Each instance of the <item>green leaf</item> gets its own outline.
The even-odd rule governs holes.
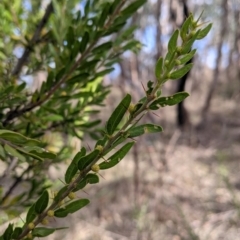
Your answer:
[[[89,34],[86,30],[81,41],[80,48],[80,52],[83,53],[84,52],[89,41]]]
[[[108,42],[106,42],[96,47],[92,50],[92,53],[96,54],[99,53],[104,52],[102,51],[108,50],[112,48],[112,42],[110,41]]]
[[[17,151],[17,150],[10,146],[6,144],[5,143],[4,147],[7,152],[13,156],[18,158],[22,161],[25,161],[26,160],[24,156]]]
[[[185,43],[182,49],[181,54],[184,54],[189,53],[189,52],[191,49],[193,45],[193,44],[197,38],[198,35],[200,31],[199,29],[191,38],[186,44]]]
[[[152,124],[143,124],[145,125],[141,125],[131,128],[129,131],[128,129],[128,133],[129,135],[127,136],[132,138],[135,137],[142,135],[146,133],[155,133],[162,132],[162,130],[163,130],[161,126],[156,125]]]
[[[118,164],[125,156],[129,151],[134,144],[136,142],[128,142],[115,153],[111,156],[109,158],[107,161],[108,162],[103,162],[100,164],[99,165],[100,169],[106,169],[111,168]]]
[[[157,62],[157,63],[155,67],[155,75],[158,80],[159,78],[160,80],[162,71],[163,65],[163,57],[160,57]]]
[[[179,60],[181,64],[181,65],[187,63],[188,61],[192,59],[196,52],[196,49],[193,50],[189,53],[185,55],[181,58]]]
[[[175,71],[170,74],[170,79],[174,79],[172,80],[178,79],[182,77],[192,68],[193,64],[194,63],[190,63],[186,65],[179,69]]]
[[[129,16],[136,12],[141,6],[147,2],[146,0],[138,0],[136,1],[135,1],[128,6],[124,9],[123,10],[121,13],[122,15],[126,15]]]
[[[56,158],[56,154],[49,152],[39,152],[35,150],[31,150],[33,151],[28,152],[39,157],[40,158],[51,159],[55,159]]]
[[[204,29],[200,30],[200,31],[196,39],[198,40],[202,39],[208,34],[212,27],[212,23],[208,24]]]
[[[67,169],[65,175],[65,181],[68,185],[70,183],[73,177],[74,177],[78,170],[78,162],[84,155],[85,157],[86,151],[86,149],[84,148],[82,148],[81,151],[76,154],[71,163]]]
[[[75,127],[86,128],[90,128],[95,126],[99,124],[100,122],[101,124],[101,120],[96,120],[92,122],[89,122],[81,124],[76,124]]]
[[[6,157],[6,155],[4,149],[0,143],[0,159],[1,157],[3,161]]]
[[[45,237],[53,233],[56,229],[54,228],[36,227],[38,228],[34,228],[32,232],[32,235],[35,237]]]
[[[105,21],[107,18],[109,14],[109,10],[111,6],[112,5],[108,2],[106,2],[103,10],[102,11],[101,15],[97,23],[97,26],[101,28],[102,27],[104,26]]]
[[[89,73],[81,73],[71,78],[66,82],[69,84],[73,84],[83,82],[85,82],[88,77],[89,77]]]
[[[64,207],[65,208],[61,208],[55,211],[54,214],[55,217],[60,217],[58,218],[66,217],[67,215],[75,212],[86,206],[86,205],[90,203],[91,202],[87,199],[79,199],[81,200],[77,200],[73,202],[72,202]]]
[[[66,37],[68,46],[72,46],[74,42],[75,38],[74,34],[74,30],[72,26],[69,26],[68,31]]]
[[[128,109],[131,102],[131,95],[127,94],[119,104],[113,112],[106,124],[106,130],[109,135],[112,135],[116,129],[118,125],[121,121]]]
[[[27,142],[29,142],[33,144],[39,145],[40,143],[39,141],[32,139],[26,137],[20,134],[9,130],[1,129],[0,132],[0,138],[1,138],[15,144],[27,144]]]
[[[56,114],[52,114],[45,116],[43,119],[47,121],[63,121],[64,120],[63,116]]]
[[[98,175],[90,173],[86,175],[84,179],[77,184],[76,188],[74,188],[73,192],[75,192],[79,190],[84,188],[87,184],[95,184],[99,182],[99,178]]]
[[[80,171],[84,169],[87,166],[92,163],[92,161],[96,159],[96,158],[99,154],[100,151],[96,149],[87,155],[82,157],[78,162],[78,168]]]
[[[104,76],[113,71],[114,70],[113,66],[112,68],[109,68],[96,73],[95,77],[97,78],[98,77]]]
[[[177,42],[179,34],[179,30],[178,29],[176,30],[175,31],[171,37],[168,43],[168,51],[170,52],[174,52],[177,46]]]
[[[65,186],[61,189],[60,189],[54,199],[56,202],[59,202],[60,198],[61,198],[63,193],[65,193],[68,188],[68,186]]]
[[[6,240],[11,240],[12,239],[13,229],[13,224],[10,223],[5,231],[3,235],[3,239]]]
[[[29,209],[27,213],[26,219],[26,223],[30,223],[31,222],[36,218],[37,214],[35,210],[35,202]]]
[[[180,31],[180,35],[183,41],[185,41],[186,38],[189,31],[190,25],[191,27],[192,20],[192,16],[190,13],[190,15],[184,22],[182,26]]]
[[[16,227],[13,232],[12,237],[12,239],[17,239],[20,234],[22,233],[22,228],[20,227]]]
[[[41,214],[47,207],[49,200],[49,195],[47,190],[45,190],[36,202],[35,205],[35,212],[39,214]]]
[[[149,109],[154,110],[156,110],[160,108],[161,107],[176,105],[177,104],[184,100],[185,98],[189,96],[190,95],[186,92],[180,92],[168,97],[161,97],[157,99],[150,104]]]

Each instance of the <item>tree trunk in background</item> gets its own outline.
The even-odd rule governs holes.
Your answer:
[[[162,0],[157,0],[156,7],[156,17],[155,15],[156,21],[156,43],[157,49],[156,62],[158,59],[162,54],[162,50],[161,35],[161,26],[160,22],[161,14],[161,10]]]
[[[184,106],[184,100],[177,105],[177,124],[179,128],[183,128],[185,126],[189,123],[189,120],[187,111]],[[188,78],[190,72],[187,73],[187,74],[178,81],[177,90],[177,92],[180,92],[185,90],[186,82]],[[188,18],[189,12],[188,6],[186,0],[179,0],[182,2],[183,8],[183,22],[187,16]],[[190,60],[187,64],[192,62],[192,60]]]
[[[239,9],[235,8],[233,8],[233,15],[232,19],[234,23],[234,28],[235,28],[232,34],[232,41],[231,48],[229,52],[228,59],[228,65],[227,72],[228,80],[232,80],[234,85],[231,87],[231,95],[235,95],[236,91],[238,92],[239,91],[238,87],[234,83],[236,78],[240,80],[240,34],[240,30],[239,26],[240,22],[239,23],[240,17],[240,13]]]
[[[224,40],[224,36],[225,36],[227,32],[228,18],[228,1],[226,0],[222,0],[221,8],[222,8],[221,27],[219,42],[217,46],[217,53],[216,60],[216,64],[213,76],[213,80],[209,88],[204,106],[202,112],[202,125],[205,120],[206,120],[207,114],[209,110],[211,103],[212,97],[218,81],[219,76],[220,66],[222,58],[222,48]]]

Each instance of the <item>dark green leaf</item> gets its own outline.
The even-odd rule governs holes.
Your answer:
[[[104,26],[105,21],[107,18],[109,14],[109,10],[111,6],[112,5],[108,2],[106,2],[101,14],[99,19],[97,23],[97,26],[100,27],[100,28]]]
[[[129,131],[128,129],[128,133],[129,135],[127,136],[132,138],[135,137],[142,135],[146,133],[155,133],[162,132],[162,130],[163,130],[161,126],[156,125],[152,124],[143,124],[145,125],[141,125],[131,128]]]
[[[78,162],[78,168],[80,171],[84,169],[87,166],[92,163],[92,161],[96,159],[96,158],[99,154],[99,150],[96,149],[87,155],[82,157]]]
[[[106,169],[111,168],[120,162],[125,156],[129,151],[134,144],[136,142],[129,142],[127,143],[119,150],[111,156],[109,158],[106,162],[103,162],[99,165],[100,169]]]
[[[121,121],[128,109],[131,102],[131,95],[127,94],[119,104],[113,112],[108,121],[107,122],[106,126],[106,130],[109,135],[112,135]]]
[[[49,152],[40,152],[33,150],[28,153],[30,153],[41,158],[51,159],[55,159],[56,158],[56,154]]]
[[[97,54],[98,53],[102,53],[103,51],[111,49],[112,45],[112,42],[110,41],[108,42],[106,42],[96,47],[92,50],[92,53]]]
[[[45,237],[51,234],[55,231],[55,228],[50,228],[40,227],[36,227],[38,228],[34,228],[32,232],[32,235],[35,237]]]
[[[81,200],[77,200],[73,202],[72,202],[64,207],[59,209],[54,212],[55,217],[60,217],[58,218],[65,217],[70,213],[70,214],[75,212],[86,206],[86,205],[90,203],[91,202],[87,199],[79,199]]]
[[[29,209],[27,213],[26,219],[26,223],[30,223],[31,222],[36,218],[37,214],[35,210],[35,202]]]
[[[201,39],[202,39],[208,34],[212,27],[212,23],[208,24],[204,29],[200,30],[200,31],[196,39],[200,40]]]
[[[49,195],[47,190],[45,190],[36,202],[35,205],[35,212],[39,214],[41,214],[47,207],[49,200]]]
[[[172,80],[178,79],[182,77],[192,68],[193,64],[194,63],[190,63],[186,65],[179,69],[175,71],[170,74],[170,79],[174,79]]]
[[[95,77],[97,78],[98,77],[104,76],[113,71],[115,69],[113,68],[108,68],[110,69],[106,69],[96,73]]]
[[[85,147],[84,149],[83,147],[80,152],[77,153],[69,166],[66,171],[65,176],[65,181],[68,185],[70,183],[73,177],[74,177],[78,170],[78,162],[84,155],[85,157],[86,151]]]
[[[13,239],[17,239],[18,237],[22,232],[22,228],[20,227],[16,227],[13,232],[12,237]]]
[[[69,84],[73,84],[83,82],[85,82],[88,77],[89,77],[89,73],[82,73],[80,74],[79,74],[71,78],[66,82]]]
[[[157,62],[157,63],[155,67],[155,75],[157,79],[160,79],[161,78],[161,74],[163,69],[163,57],[160,57]]]
[[[13,229],[13,224],[9,224],[3,235],[3,239],[6,240],[11,240],[12,239]]]
[[[3,160],[4,160],[6,156],[4,148],[3,149],[2,145],[0,145],[0,156],[2,159]]]
[[[84,52],[89,41],[89,34],[86,30],[81,41],[80,48],[80,52],[83,53]]]
[[[177,104],[184,100],[185,98],[189,96],[190,95],[186,92],[180,92],[168,97],[161,97],[157,99],[150,104],[149,109],[155,110],[161,107],[176,105]]]
[[[95,126],[99,124],[100,122],[101,124],[101,120],[96,120],[92,122],[82,123],[84,124],[79,124],[75,125],[76,127],[85,128],[90,128]]]
[[[60,198],[61,198],[63,193],[65,193],[68,187],[69,186],[65,186],[61,189],[60,189],[54,199],[56,202],[59,202]]]
[[[141,6],[147,2],[147,0],[139,0],[135,1],[128,6],[124,9],[123,10],[121,13],[123,15],[127,15],[127,16],[131,15],[137,11]]]
[[[176,30],[175,31],[171,37],[168,43],[168,51],[170,52],[174,52],[177,46],[177,42],[179,33],[179,30],[178,29]]]
[[[77,184],[76,188],[74,188],[73,192],[75,192],[79,190],[84,188],[87,184],[95,184],[99,182],[99,178],[98,175],[90,173],[86,175],[84,179]]]

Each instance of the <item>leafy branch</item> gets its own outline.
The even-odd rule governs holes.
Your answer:
[[[21,228],[15,228],[13,231],[13,224],[9,225],[3,236],[11,236],[3,238],[9,240],[13,238],[19,240],[28,235],[28,238],[36,236],[46,236],[52,233],[56,229],[46,228],[37,228],[36,226],[47,221],[47,217],[65,217],[69,214],[74,213],[89,203],[88,199],[73,200],[63,206],[63,200],[68,197],[71,200],[76,198],[75,192],[83,188],[88,184],[94,184],[99,182],[97,173],[101,170],[107,169],[115,166],[124,158],[136,142],[134,138],[147,133],[157,133],[162,131],[162,127],[154,124],[149,124],[138,125],[139,120],[147,113],[166,106],[171,106],[177,104],[190,95],[185,92],[180,92],[170,96],[161,96],[161,89],[163,84],[169,80],[173,80],[181,78],[192,68],[193,64],[186,64],[194,55],[197,50],[192,50],[193,43],[197,40],[205,37],[211,29],[211,23],[202,29],[198,23],[199,19],[196,22],[191,14],[184,23],[181,29],[175,31],[169,41],[168,47],[168,51],[165,57],[160,57],[156,64],[155,71],[156,81],[149,81],[145,93],[146,95],[135,104],[131,103],[131,95],[127,94],[117,106],[107,121],[103,138],[96,142],[94,150],[87,154],[84,147],[77,153],[69,166],[65,174],[65,180],[66,184],[55,196],[49,207],[49,194],[45,190],[40,197],[30,208],[27,214],[25,225]],[[123,144],[119,150],[118,150],[109,157],[106,156],[119,144]],[[119,124],[123,122],[124,116],[128,113],[128,119],[120,129]],[[89,46],[85,52],[85,55],[89,53],[93,47],[95,43]],[[75,69],[82,59],[80,58],[71,69]],[[59,81],[62,83],[66,80],[68,75],[66,75]],[[181,45],[177,45],[179,37],[181,37]],[[6,139],[7,134],[2,133],[1,137]],[[48,94],[52,95],[55,90],[50,90]],[[41,101],[47,101],[45,96]],[[99,164],[97,163],[103,159]]]

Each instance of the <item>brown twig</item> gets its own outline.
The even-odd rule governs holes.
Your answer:
[[[31,51],[32,51],[34,45],[38,42],[41,32],[43,28],[46,24],[50,16],[53,11],[53,6],[52,2],[50,2],[46,9],[45,13],[43,17],[39,23],[34,34],[27,47],[26,47],[22,56],[18,61],[15,67],[12,72],[12,73],[13,76],[17,76],[20,72],[23,66],[26,62],[27,61]]]

